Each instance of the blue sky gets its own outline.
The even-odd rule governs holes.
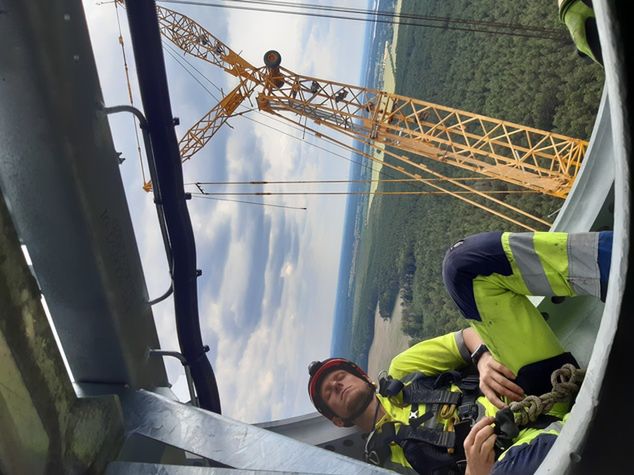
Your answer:
[[[209,354],[219,385],[225,415],[250,422],[278,419],[313,411],[306,395],[308,361],[329,356],[345,204],[343,197],[268,197],[267,202],[308,208],[306,212],[199,199],[188,202],[197,243],[198,267],[204,271],[199,281],[200,316],[204,342],[212,348]],[[359,82],[366,23],[167,4],[162,4],[191,16],[253,64],[260,64],[265,50],[276,49],[281,52],[284,66],[298,73],[355,84]],[[347,177],[350,163],[310,145],[325,145],[307,134],[305,142],[297,138],[302,134],[255,112],[252,118],[284,131],[287,135],[240,117],[232,119],[199,154],[184,164],[185,181],[340,179]],[[126,159],[121,169],[151,299],[163,293],[170,284],[152,197],[141,189],[142,182],[131,117],[119,115],[109,118],[116,147]],[[83,0],[106,105],[128,104],[128,99],[114,6]],[[169,54],[165,54],[172,108],[181,121],[176,133],[179,137],[217,102]],[[164,349],[178,349],[171,298],[153,308],[161,345]],[[235,85],[231,76],[194,58],[188,58],[207,78],[226,92]],[[141,107],[125,11],[119,9],[136,106]],[[167,360],[168,372],[176,394],[185,399],[186,391],[180,364]],[[346,6],[368,7],[365,1],[349,1]],[[218,90],[201,78],[202,82],[218,97]]]

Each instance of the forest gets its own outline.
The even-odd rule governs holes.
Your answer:
[[[565,39],[566,29],[559,22],[554,2],[547,0],[520,2],[485,0],[475,2],[464,0],[430,0],[423,2],[403,2],[403,13],[509,23],[560,29],[565,40],[517,37],[496,34],[403,26],[399,28],[396,61],[396,93],[587,140],[591,133],[602,90],[603,72],[599,66],[579,58],[570,40]],[[400,293],[403,299],[403,329],[414,342],[465,326],[442,284],[441,265],[445,251],[451,244],[469,234],[492,230],[516,231],[521,228],[449,196],[435,195],[375,196],[362,237],[355,269],[356,283],[353,317],[352,355],[364,361],[372,339],[374,313],[378,301],[383,316],[389,315]],[[518,205],[536,215],[553,219],[563,202],[559,199],[537,194],[509,194],[496,195],[506,202]],[[422,188],[410,183],[381,183],[378,191],[413,190]],[[482,184],[480,189],[510,190],[504,182]],[[465,172],[442,167],[438,169],[451,176],[465,176]],[[398,173],[383,167],[382,178],[396,178]]]

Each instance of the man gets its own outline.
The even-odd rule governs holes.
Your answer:
[[[461,473],[467,460],[467,473],[532,473],[538,467],[558,435],[569,408],[567,403],[556,404],[547,415],[509,437],[502,445],[490,424],[504,403],[500,398],[519,401],[525,393],[539,395],[549,391],[551,372],[566,363],[576,363],[573,357],[565,351],[537,309],[531,304],[525,295],[571,296],[585,294],[605,298],[610,265],[612,232],[575,234],[555,233],[506,233],[492,232],[472,236],[453,245],[447,253],[443,266],[443,276],[447,290],[472,328],[419,343],[394,358],[377,394],[368,376],[353,363],[337,358],[311,364],[308,391],[315,408],[339,426],[354,426],[371,433],[366,451],[370,461],[404,472],[413,468],[420,473]],[[456,373],[471,364],[477,365],[483,397],[474,392],[473,376]],[[505,434],[501,417],[497,429]]]

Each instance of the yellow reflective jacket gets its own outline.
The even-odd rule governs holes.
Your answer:
[[[466,367],[471,364],[469,352],[465,346],[461,330],[421,342],[402,352],[392,360],[388,373],[392,378],[401,380],[411,373],[420,372],[427,376],[438,375],[448,371],[458,370]],[[377,396],[386,414],[376,424],[376,430],[380,432],[382,427],[389,422],[395,422],[408,425],[411,413],[411,405],[403,405],[401,394],[393,397]],[[389,467],[406,473],[411,471],[411,466],[406,459],[402,448],[396,443],[390,443],[390,462]],[[536,437],[543,433],[558,434],[560,425],[541,429],[527,428],[521,430],[512,447],[528,443]],[[449,413],[437,413],[435,422],[442,425],[445,430],[452,430],[452,425],[460,420],[456,409]],[[482,395],[476,400],[479,407],[479,417],[489,416],[494,417],[498,409]],[[565,405],[561,404],[548,413],[562,419],[569,408]],[[418,404],[418,414],[424,414],[426,410],[424,404]],[[456,385],[451,385],[450,391],[461,391]],[[506,451],[498,459],[504,458]]]

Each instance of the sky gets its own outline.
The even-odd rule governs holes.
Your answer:
[[[211,346],[208,356],[216,373],[224,415],[248,422],[276,420],[314,411],[306,394],[308,362],[329,356],[345,206],[344,197],[286,197],[269,197],[266,202],[308,209],[303,211],[193,198],[188,204],[196,239],[198,267],[203,273],[198,282],[200,318],[204,344]],[[282,65],[299,73],[358,85],[360,79],[366,23],[162,3],[158,4],[187,14],[254,65],[261,65],[264,52],[276,48],[282,55]],[[318,140],[274,121],[255,111],[249,115],[260,124],[242,117],[232,118],[195,157],[183,164],[185,182],[204,181],[343,179],[347,178],[350,162],[310,145],[326,146]],[[151,194],[144,193],[133,122],[128,115],[117,114],[109,117],[116,149],[125,157],[121,171],[151,300],[169,288],[168,268]],[[228,92],[236,84],[230,75],[193,57],[185,58],[170,45],[165,54],[172,108],[181,125],[176,128],[177,139],[216,103],[220,94],[216,87]],[[93,0],[83,0],[106,106],[129,104],[115,8],[112,3],[98,4]],[[162,349],[178,350],[172,298],[152,307]],[[118,8],[135,105],[141,107],[125,10]],[[165,360],[173,390],[182,400],[189,400],[181,365],[173,359]],[[200,71],[197,83],[181,65],[185,60]],[[368,8],[367,1],[351,0],[345,6]]]

